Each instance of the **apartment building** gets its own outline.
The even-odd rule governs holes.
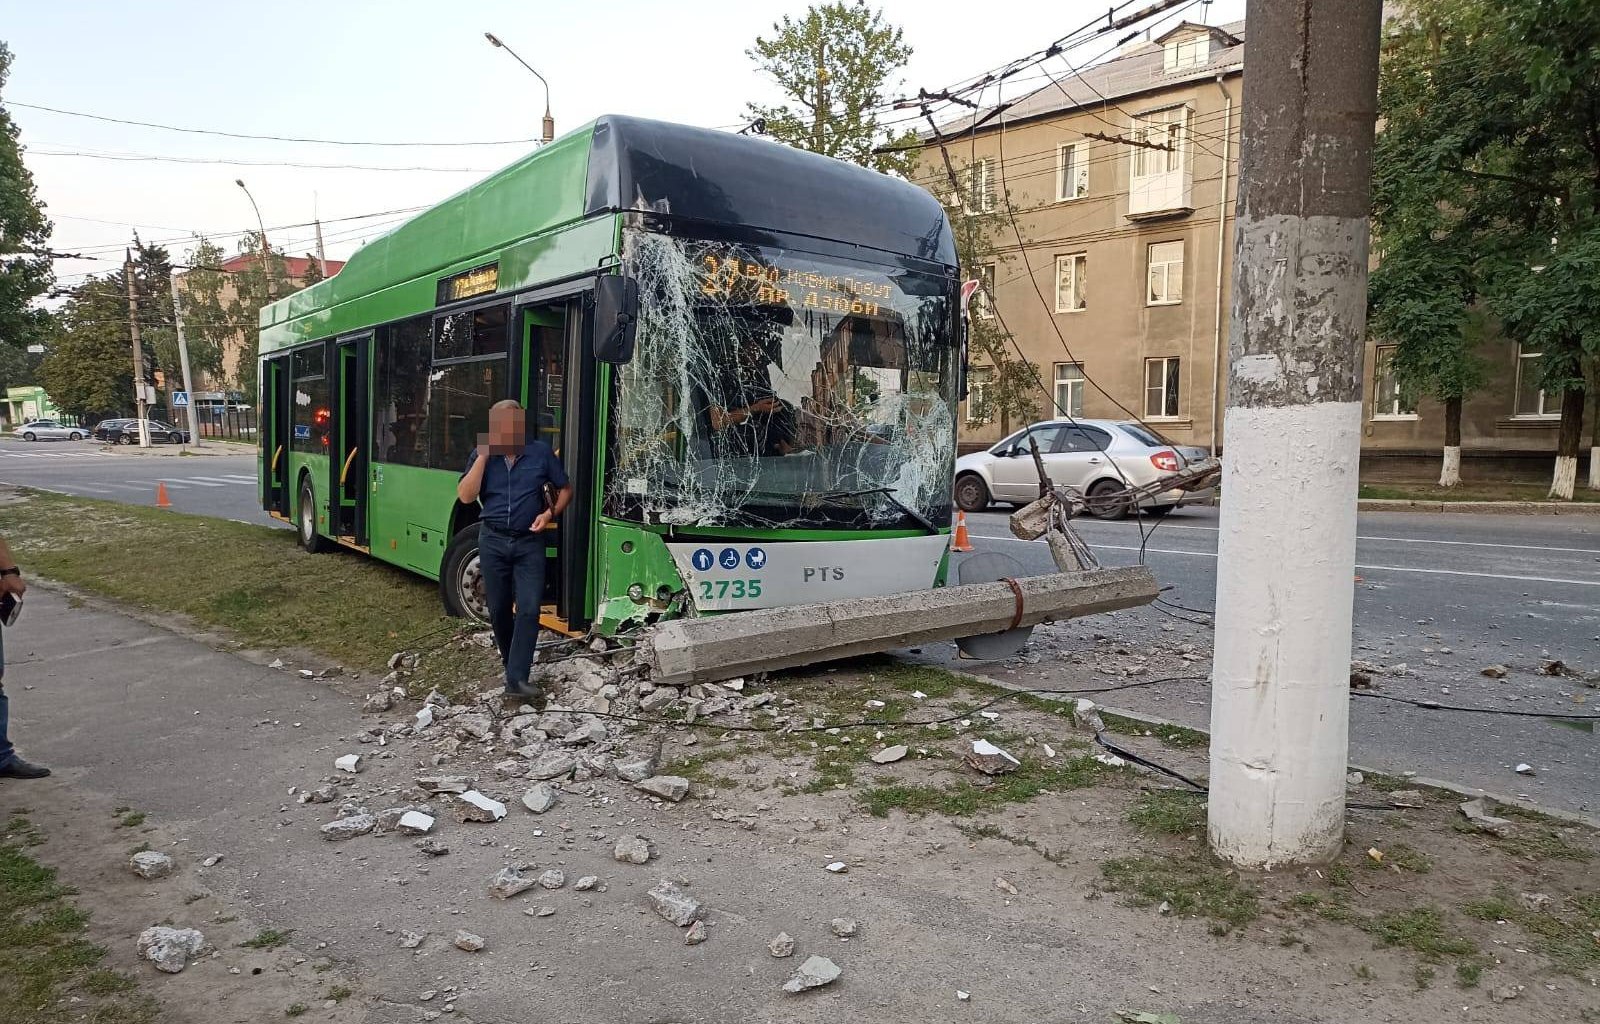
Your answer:
[[[198,391],[224,392],[236,388],[240,379],[240,367],[242,362],[256,359],[256,331],[252,328],[238,330],[228,337],[222,345],[222,371],[214,380],[204,373],[195,382]],[[239,297],[233,278],[260,262],[259,254],[252,252],[236,255],[222,262],[220,268],[223,273],[218,298],[224,307]],[[289,291],[297,291],[307,286],[313,260],[311,256],[291,257],[279,257],[287,276]],[[326,260],[326,276],[336,275],[345,264],[342,260]],[[189,271],[178,275],[179,290],[187,295]]]
[[[978,301],[972,315],[998,318],[1014,337],[1014,351],[1038,369],[1039,414],[1111,418],[1138,415],[1176,442],[1220,449],[1225,396],[1245,23],[1217,26],[1187,22],[1126,47],[1078,75],[1046,62],[1055,76],[993,118],[985,111],[940,125],[946,150],[931,144],[923,153],[916,180],[945,197],[952,217],[1011,211],[990,239],[993,260],[966,272],[991,284],[993,309]],[[1482,343],[1490,384],[1464,404],[1462,473],[1468,479],[1546,478],[1555,446],[1559,396],[1546,396],[1533,384],[1537,354],[1493,336]],[[1373,480],[1436,477],[1444,430],[1442,407],[1432,401],[1404,402],[1389,367],[1393,348],[1376,338],[1367,342],[1362,476]],[[963,420],[962,449],[970,451],[999,439],[1002,428],[989,394],[995,370],[975,351]],[[960,190],[949,190],[945,155],[958,170]]]

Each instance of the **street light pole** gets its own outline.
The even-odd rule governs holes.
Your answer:
[[[124,272],[128,306],[133,365],[133,383],[135,394],[139,443],[142,448],[150,448],[150,440],[144,377],[143,359],[135,283],[135,265],[130,250],[125,250]]]
[[[188,399],[188,416],[190,431],[190,443],[197,447],[202,445],[196,407],[195,394],[192,383],[188,349],[184,332],[180,292],[178,280],[178,272],[173,270],[170,279],[176,336],[178,346],[183,383]]]
[[[547,82],[541,74],[525,61],[513,50],[491,32],[484,32],[485,38],[495,47],[504,49],[508,53],[539,80],[544,87],[546,103],[542,124],[542,142],[547,145],[554,140],[555,134],[553,117],[551,113],[549,87]]]
[[[236,183],[244,192],[250,202],[258,220],[259,238],[267,299],[272,302],[276,299],[275,288],[270,266],[270,251],[265,232],[264,223],[257,204],[249,190],[242,179],[236,179]]]

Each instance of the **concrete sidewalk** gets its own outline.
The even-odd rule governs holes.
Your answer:
[[[342,788],[374,811],[402,802],[418,772],[432,772],[427,745],[357,745],[354,735],[372,726],[355,697],[373,681],[333,685],[250,662],[214,646],[36,586],[25,622],[6,638],[13,735],[24,753],[56,768],[44,783],[0,783],[0,816],[26,805],[44,834],[75,837],[40,849],[115,933],[104,936],[119,961],[131,961],[132,933],[165,917],[212,932],[202,914],[293,932],[272,973],[300,970],[296,956],[331,958],[337,972],[355,979],[356,994],[331,1009],[315,1001],[304,1020],[419,1021],[451,1009],[451,1020],[490,1022],[709,1022],[1104,1021],[1118,1008],[1178,1013],[1184,1024],[1385,1020],[1417,1023],[1461,1016],[1463,996],[1442,985],[1424,993],[1349,984],[1349,967],[1259,940],[1215,940],[1200,923],[1086,898],[1081,878],[1112,850],[1082,792],[1043,796],[1016,812],[1048,818],[1063,859],[968,837],[946,818],[843,814],[829,795],[781,797],[768,781],[674,805],[650,801],[620,782],[565,783],[558,807],[537,818],[517,806],[498,824],[457,824],[444,813],[434,833],[451,854],[427,858],[405,836],[370,836],[333,844],[317,835],[339,804],[298,804],[290,791],[318,786],[341,753],[360,752],[369,767]],[[167,884],[82,878],[83,846],[97,841],[80,819],[121,806],[147,813],[151,844],[174,853],[183,876],[207,887],[194,904],[139,899]],[[220,958],[171,979],[132,965],[176,1021],[275,1020],[285,1009],[250,991],[249,953],[219,940]],[[644,893],[663,878],[685,886],[712,909],[710,941],[694,947],[649,909]],[[506,864],[563,869],[568,887],[502,902],[486,897],[486,880]],[[811,953],[832,957],[845,976],[830,988],[791,997],[779,987]],[[645,867],[615,862],[612,845],[629,835],[646,836],[658,855]],[[862,935],[844,942],[826,933],[830,917],[859,919]],[[766,942],[781,930],[799,941],[793,959],[773,959]],[[488,948],[473,955],[450,945],[458,928],[484,936]],[[115,862],[139,837],[124,829],[101,839]],[[574,892],[570,880],[593,873],[603,881],[598,891]],[[427,933],[417,949],[400,948],[399,931]],[[997,892],[994,877],[1002,871],[1022,897]],[[1470,1017],[1495,1016],[1481,994]],[[835,858],[850,863],[847,875],[822,870]],[[196,870],[201,857],[219,854],[217,867]]]

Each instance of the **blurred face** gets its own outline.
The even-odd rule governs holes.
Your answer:
[[[523,409],[514,407],[490,409],[489,430],[486,436],[486,442],[492,452],[500,454],[514,454],[521,451],[526,441],[526,414]]]

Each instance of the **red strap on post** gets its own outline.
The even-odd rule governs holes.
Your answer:
[[[1014,614],[1011,622],[1007,630],[1016,629],[1020,625],[1024,611],[1024,597],[1021,589],[1016,579],[1009,577],[1003,577],[1001,581],[1007,583],[1013,592],[1014,600]]]

